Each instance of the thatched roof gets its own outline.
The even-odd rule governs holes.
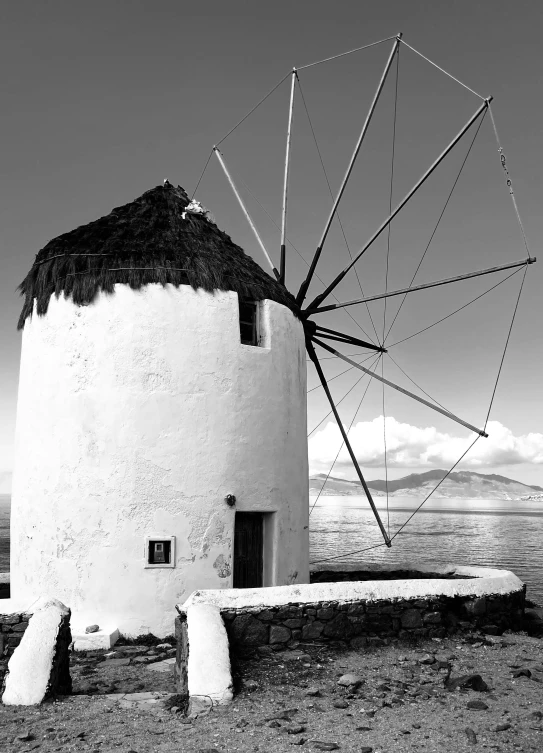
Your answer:
[[[99,291],[113,293],[115,283],[124,283],[136,290],[149,283],[181,285],[186,284],[209,291],[226,290],[237,292],[241,298],[252,300],[271,299],[296,311],[294,297],[239,247],[204,214],[186,212],[189,201],[186,191],[167,182],[148,191],[132,202],[114,209],[109,215],[53,239],[38,253],[31,270],[18,288],[25,299],[18,325],[20,330],[32,312],[35,298],[39,315],[46,314],[51,295],[70,297],[76,305],[85,305],[93,301]]]

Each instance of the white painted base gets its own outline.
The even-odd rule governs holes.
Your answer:
[[[233,697],[233,689],[230,664],[228,638],[224,624],[218,608],[207,604],[197,604],[187,609],[187,623],[189,651],[187,672],[188,676],[188,689],[192,709],[194,701],[203,700],[210,700],[213,705],[229,704]]]
[[[118,283],[113,294],[99,293],[90,306],[76,306],[71,299],[51,297],[46,317],[35,314],[24,326],[19,388],[11,518],[11,594],[30,604],[41,593],[53,593],[71,608],[73,625],[84,627],[104,619],[128,637],[150,632],[161,638],[173,632],[176,602],[184,602],[196,588],[228,589],[232,584],[235,512],[258,512],[264,514],[264,585],[305,582],[309,580],[308,491],[305,342],[302,324],[287,308],[269,299],[260,304],[262,344],[257,348],[240,343],[238,295],[231,291],[208,292],[152,283],[137,291]],[[145,539],[156,536],[160,539],[176,538],[171,567],[146,567]],[[235,508],[223,501],[228,494],[237,496]]]
[[[394,566],[395,570],[408,570],[448,575],[448,579],[435,578],[400,580],[353,581],[291,585],[266,588],[210,590],[194,591],[184,604],[177,606],[183,612],[198,604],[208,604],[224,609],[251,607],[280,606],[292,603],[299,604],[326,601],[369,601],[422,598],[434,596],[462,597],[476,597],[517,592],[523,588],[523,583],[510,571],[474,566],[465,567],[452,564],[430,564],[400,563]],[[385,566],[371,566],[376,572],[390,570]],[[454,579],[455,574],[469,578]]]
[[[105,627],[94,633],[85,633],[85,629],[72,628],[73,651],[84,651],[104,649],[110,649],[118,640],[120,634],[118,628],[109,628]]]

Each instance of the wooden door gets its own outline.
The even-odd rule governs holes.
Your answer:
[[[262,587],[263,583],[263,513],[245,512],[236,512],[235,519],[234,548],[234,565],[233,588],[247,588]]]

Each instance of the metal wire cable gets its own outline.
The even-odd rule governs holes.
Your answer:
[[[394,540],[426,502],[453,471],[473,447],[481,437],[478,434],[475,439],[442,479],[440,480],[436,486],[427,496],[416,509],[395,533],[392,537],[392,540]]]
[[[338,54],[322,60],[316,61],[312,63],[297,67],[297,71],[318,65],[322,63],[331,61],[336,59],[353,53],[359,51],[366,49],[397,38],[397,35],[395,35],[384,39],[380,40],[376,42],[368,44],[358,48],[353,49],[343,53]]]
[[[480,98],[481,100],[486,101],[486,98],[479,94],[440,66],[417,50],[402,39],[400,39],[401,42],[414,52],[439,70],[453,80],[469,91],[473,94]]]
[[[392,344],[387,346],[387,350],[415,337],[436,326],[472,304],[499,286],[519,272],[523,267],[519,267],[506,277],[499,282],[470,301],[436,322],[415,333]]]
[[[348,391],[340,400],[336,402],[336,407],[341,404],[341,403],[352,391],[358,384],[365,375],[366,374],[362,374],[359,378]],[[326,415],[311,431],[307,436],[308,439],[322,424],[333,412],[331,409]]]
[[[291,72],[289,72],[246,114],[229,132],[218,141],[215,145],[217,147],[229,136],[268,98],[291,74]]]
[[[455,180],[439,217],[432,233],[409,285],[410,288],[415,279],[427,253],[450,201],[453,193],[462,173],[463,169],[470,154],[476,138],[486,114],[485,112],[478,125],[473,138],[465,156]],[[395,323],[404,304],[408,294],[406,293],[403,297],[384,339],[386,341]]]
[[[396,58],[396,72],[393,121],[390,182],[389,199],[389,215],[392,215],[392,204],[394,180],[397,114],[399,71],[399,54],[400,48],[398,47]],[[385,483],[386,495],[387,532],[390,539],[390,522],[389,501],[388,478],[387,444],[386,437],[386,412],[385,385],[383,381],[382,386],[383,433],[384,451]],[[387,235],[387,246],[385,280],[385,292],[388,292],[389,263],[390,257],[390,245],[392,222],[388,224]],[[381,342],[384,346],[386,325],[387,303],[387,298],[385,298],[383,308],[383,321],[382,338]],[[381,361],[381,375],[384,380],[384,358]]]
[[[326,181],[330,195],[333,201],[334,197],[331,186],[323,160],[321,151],[319,147],[312,121],[309,113],[299,78],[298,79],[299,90],[310,127],[320,162]],[[336,213],[347,250],[352,261],[353,257],[339,213],[339,210]],[[380,343],[379,338],[370,309],[366,302],[366,308],[372,324],[375,334],[376,340]],[[362,287],[357,268],[354,269],[360,289],[362,297],[365,295]]]
[[[327,360],[332,360],[338,358],[338,356],[334,355],[333,356],[323,357],[320,358],[320,361]],[[360,355],[363,355],[363,353],[357,352],[358,353],[349,354],[345,354],[347,358],[348,357],[352,357]],[[307,363],[308,362],[312,362],[311,358],[306,358]]]
[[[409,380],[414,385],[422,392],[431,400],[445,410],[451,413],[446,407],[434,398],[412,379],[397,362],[389,353],[388,355],[389,357],[397,367]]]
[[[386,422],[385,399],[385,386],[383,382],[382,387],[382,398],[383,420],[383,430],[384,452],[385,479],[386,499],[387,525],[387,532],[390,539],[390,525],[389,502],[388,477],[387,447],[386,436]],[[384,379],[384,358],[381,361],[381,375]]]
[[[331,474],[345,443],[343,439],[340,446],[340,447],[332,464],[317,496],[309,512],[310,517],[318,501]],[[347,431],[347,435],[348,435],[356,418],[371,383],[371,380],[369,380],[352,420]],[[383,355],[379,354],[376,360],[378,361]],[[374,361],[374,365],[376,365]]]
[[[327,380],[329,383],[355,368],[356,367],[352,366],[347,369],[334,376]],[[318,389],[322,388],[322,384],[320,384],[310,389],[306,392],[308,394]],[[357,362],[360,364],[365,362],[375,356],[372,354]],[[323,358],[319,360],[328,360],[327,358]],[[312,359],[307,359],[310,360]]]
[[[384,542],[362,549],[349,552],[318,560],[312,561],[310,564],[312,565],[320,563],[338,559],[351,556],[351,555],[358,554],[375,549],[381,547],[386,546],[386,542]]]
[[[195,188],[191,196],[191,201],[193,200],[203,178],[210,161],[214,151],[212,148],[208,157]]]
[[[487,425],[494,400],[502,370],[512,331],[518,308],[527,272],[528,267],[525,266],[523,275],[512,317],[503,353],[501,359],[497,377],[495,382],[489,407],[484,426],[485,431]]]

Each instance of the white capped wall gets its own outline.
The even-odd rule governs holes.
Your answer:
[[[11,521],[11,597],[29,600],[51,593],[72,608],[72,625],[95,623],[115,626],[128,636],[150,631],[160,636],[173,632],[174,605],[185,601],[194,589],[231,588],[234,517],[236,510],[269,512],[264,586],[308,582],[308,477],[306,429],[306,359],[302,325],[286,307],[271,301],[259,303],[264,348],[240,344],[237,293],[229,292],[208,293],[185,286],[150,284],[137,291],[117,283],[114,295],[100,293],[93,304],[79,307],[63,297],[51,299],[46,316],[29,318],[24,326],[18,402]],[[145,570],[144,537],[157,534],[176,537],[176,567]],[[227,493],[237,496],[235,509],[223,502]]]

